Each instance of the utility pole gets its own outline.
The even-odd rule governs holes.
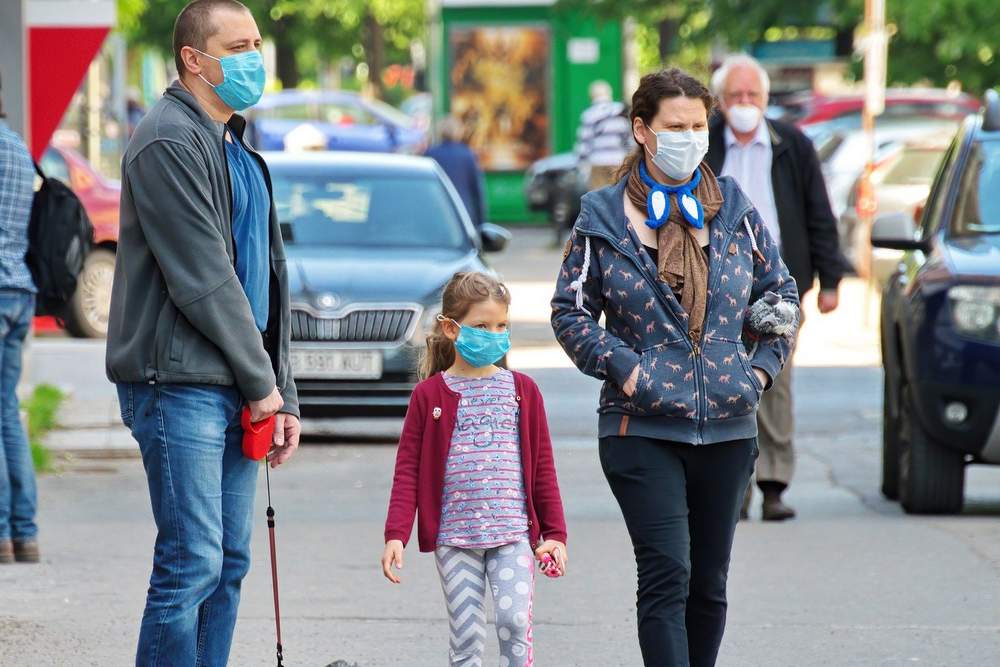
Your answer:
[[[870,306],[870,297],[873,285],[871,233],[873,226],[875,209],[870,178],[874,167],[875,145],[875,116],[884,112],[888,37],[885,21],[885,0],[865,0],[865,20],[855,43],[857,49],[864,54],[864,104],[862,116],[862,126],[866,137],[867,151],[867,160],[862,180],[862,189],[869,201],[865,202],[859,197],[859,211],[864,243],[858,244],[857,253],[858,273],[869,282],[865,291],[864,308],[864,322],[868,321]]]

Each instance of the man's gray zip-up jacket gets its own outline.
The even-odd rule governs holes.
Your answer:
[[[581,371],[604,381],[599,408],[599,437],[634,435],[693,444],[709,444],[757,436],[756,411],[764,388],[753,369],[758,368],[774,379],[791,353],[791,336],[762,335],[751,355],[742,343],[743,319],[747,308],[770,290],[798,307],[797,289],[761,219],[734,180],[724,177],[718,179],[725,203],[710,224],[709,287],[704,328],[700,341],[687,337],[687,316],[668,285],[657,277],[657,268],[625,216],[624,204],[625,180],[584,196],[552,302],[552,324],[559,343]],[[636,392],[628,397],[622,389],[636,365],[640,368]]]
[[[299,415],[298,399],[289,364],[290,320],[289,290],[284,250],[272,194],[269,219],[270,239],[270,315],[265,333],[257,330],[247,297],[234,269],[235,252],[231,215],[231,187],[224,143],[225,125],[210,118],[185,88],[175,81],[139,124],[123,157],[119,240],[107,341],[106,369],[110,381],[235,385],[247,401],[264,399],[276,385],[284,401],[282,412]],[[235,114],[227,125],[235,140],[243,141],[244,119]],[[259,162],[270,192],[271,180],[265,162],[244,143]]]

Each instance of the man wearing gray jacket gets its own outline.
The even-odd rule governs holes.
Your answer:
[[[140,444],[157,532],[152,572],[137,650],[136,665],[223,665],[227,664],[243,579],[249,570],[252,515],[258,464],[242,456],[240,412],[247,404],[255,421],[277,414],[271,467],[286,462],[297,448],[300,430],[296,389],[289,368],[290,309],[285,257],[265,163],[243,139],[245,120],[235,113],[257,102],[264,86],[260,32],[247,8],[234,0],[195,0],[182,11],[175,23],[174,52],[179,78],[140,122],[123,157],[120,234],[107,345],[107,374],[118,387],[123,421]]]

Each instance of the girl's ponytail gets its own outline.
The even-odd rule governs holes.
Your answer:
[[[433,329],[426,339],[426,349],[421,359],[419,371],[419,376],[421,380],[428,378],[451,367],[455,360],[455,350],[454,343],[443,333],[442,322],[436,321]]]
[[[504,284],[492,276],[476,272],[461,272],[455,274],[445,287],[442,295],[441,314],[446,318],[458,321],[464,318],[474,304],[492,300],[510,307],[510,293]],[[455,343],[444,334],[441,321],[435,321],[434,327],[426,339],[426,349],[422,356],[419,367],[419,376],[421,380],[428,378],[451,367],[455,361]]]

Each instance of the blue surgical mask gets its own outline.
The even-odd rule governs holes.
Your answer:
[[[491,332],[463,325],[450,318],[441,317],[441,319],[448,319],[461,328],[455,344],[458,352],[467,363],[476,368],[486,367],[499,361],[511,348],[509,331],[498,333]]]
[[[236,111],[241,111],[257,103],[262,96],[266,80],[266,75],[261,54],[257,49],[218,58],[194,48],[199,53],[220,62],[224,81],[218,85],[214,85],[199,74],[203,81],[212,87],[223,103]]]

